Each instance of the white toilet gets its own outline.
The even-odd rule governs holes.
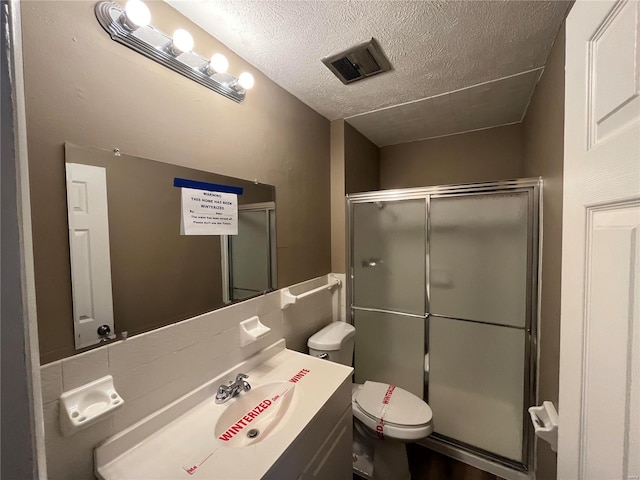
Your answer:
[[[355,471],[375,480],[409,480],[410,476],[405,443],[415,441],[426,437],[433,432],[431,407],[421,399],[408,391],[388,384],[368,381],[363,384],[354,384],[352,388],[352,408],[354,419],[354,447],[353,458]],[[347,365],[352,365],[355,331],[353,326],[344,322],[333,322],[308,339],[309,354]]]

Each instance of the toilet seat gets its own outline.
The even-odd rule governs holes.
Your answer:
[[[352,408],[354,416],[368,428],[377,434],[381,438],[387,437],[407,441],[422,439],[433,432],[432,417],[432,411],[428,404],[418,397],[403,389],[387,384],[367,381],[362,385],[354,385],[352,391]]]

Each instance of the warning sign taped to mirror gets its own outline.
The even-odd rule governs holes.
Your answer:
[[[236,194],[209,191],[187,188],[181,188],[181,235],[238,235],[238,211]]]

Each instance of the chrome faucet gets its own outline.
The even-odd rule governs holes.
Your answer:
[[[216,394],[215,401],[217,404],[221,404],[238,395],[242,391],[247,392],[251,389],[251,385],[245,380],[249,376],[243,373],[239,373],[236,377],[235,382],[230,381],[228,385],[221,385],[219,386]]]

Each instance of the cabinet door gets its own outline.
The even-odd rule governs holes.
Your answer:
[[[333,430],[328,436],[311,461],[305,468],[303,473],[299,478],[303,480],[333,480],[348,479],[352,477],[352,410],[350,405],[342,416]]]

